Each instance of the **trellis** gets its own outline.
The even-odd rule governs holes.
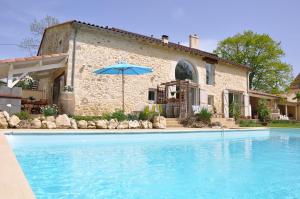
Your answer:
[[[189,107],[191,107],[190,101],[190,97],[189,93],[192,92],[192,89],[197,89],[197,90],[201,87],[197,84],[188,80],[178,80],[176,81],[172,81],[160,84],[157,88],[157,103],[160,104],[165,104],[166,106],[166,113],[168,107],[171,106],[175,109],[173,110],[177,110],[179,109],[178,117],[180,118],[184,118],[188,116],[190,111],[189,112]],[[176,91],[173,91],[175,87]],[[175,117],[177,116],[175,113]],[[167,116],[168,118],[168,113]]]

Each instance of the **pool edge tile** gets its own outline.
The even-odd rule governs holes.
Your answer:
[[[14,153],[9,145],[7,140],[4,134],[0,133],[0,163],[1,161],[0,168],[0,198],[15,199],[35,199],[35,196],[17,160]]]

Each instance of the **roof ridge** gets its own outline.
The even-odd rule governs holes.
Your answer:
[[[49,27],[45,29],[44,33],[45,35],[46,30],[50,29],[51,28],[69,23],[76,23],[101,29],[116,32],[122,34],[124,34],[134,36],[138,38],[146,39],[149,41],[154,42],[160,45],[168,47],[182,50],[188,52],[200,55],[200,56],[207,57],[211,59],[214,59],[225,63],[230,64],[237,66],[246,68],[249,70],[250,67],[248,65],[240,64],[230,60],[225,59],[220,57],[216,54],[200,50],[200,49],[193,48],[179,44],[171,42],[165,43],[162,42],[161,39],[137,33],[132,32],[125,30],[117,28],[105,26],[101,26],[94,24],[81,21],[77,20],[71,20],[66,22],[52,26]],[[43,37],[41,42],[42,44],[43,39]],[[39,49],[38,54],[40,50],[41,49]]]

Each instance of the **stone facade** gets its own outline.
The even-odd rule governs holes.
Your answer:
[[[184,60],[192,64],[197,71],[197,75],[200,86],[207,94],[214,96],[214,104],[218,113],[223,113],[223,93],[225,89],[233,90],[247,93],[247,76],[248,72],[247,68],[242,67],[220,62],[215,65],[215,85],[206,85],[206,75],[205,62],[200,55],[195,55],[163,46],[159,46],[154,44],[124,35],[123,35],[83,25],[78,28],[77,32],[71,31],[67,28],[63,35],[68,35],[69,41],[68,48],[69,58],[68,65],[66,69],[66,84],[74,86],[75,106],[73,114],[78,115],[98,115],[107,112],[111,112],[118,108],[122,108],[121,76],[115,75],[95,75],[93,71],[100,68],[114,64],[119,61],[125,61],[132,64],[153,67],[153,73],[139,76],[125,76],[125,108],[126,112],[131,112],[148,103],[148,92],[149,88],[157,88],[157,85],[164,82],[175,80],[175,68],[179,60]],[[53,49],[53,48],[41,46],[41,52],[52,51],[43,49]],[[76,46],[73,48],[74,42]]]

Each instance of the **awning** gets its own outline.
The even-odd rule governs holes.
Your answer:
[[[7,86],[12,87],[21,79],[27,75],[44,76],[48,75],[58,69],[66,66],[68,54],[64,53],[60,53],[58,54],[54,54],[38,56],[26,57],[0,60],[0,79],[7,78],[7,82],[8,82]]]

